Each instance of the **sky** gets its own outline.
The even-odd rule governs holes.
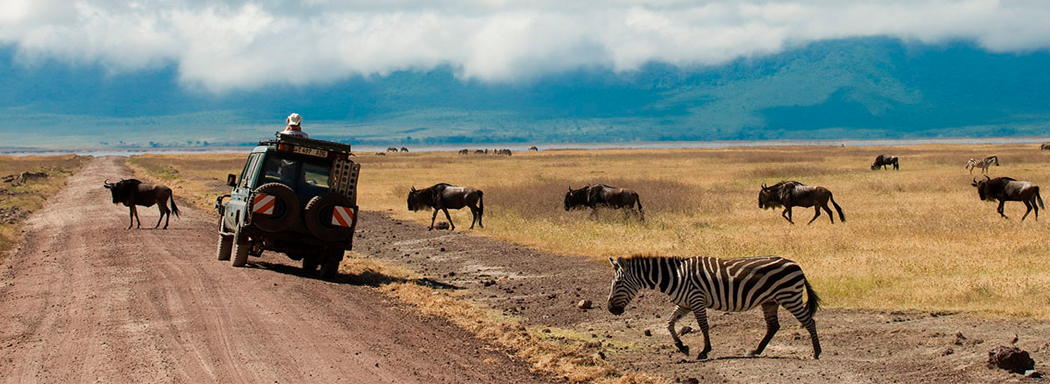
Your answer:
[[[654,61],[683,67],[721,64],[741,58],[766,56],[815,41],[856,37],[886,36],[929,44],[952,40],[968,40],[993,53],[1022,53],[1050,49],[1050,1],[1040,0],[717,1],[643,0],[381,0],[223,1],[219,0],[0,0],[0,46],[14,52],[13,65],[29,68],[46,65],[102,68],[101,76],[118,77],[174,68],[177,85],[186,91],[220,95],[229,92],[255,90],[272,85],[313,86],[360,78],[382,77],[396,71],[452,67],[458,79],[498,84],[525,82],[543,76],[589,68],[602,68],[624,74]]]

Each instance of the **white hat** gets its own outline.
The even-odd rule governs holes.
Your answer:
[[[300,115],[296,113],[292,113],[287,117],[286,121],[288,125],[298,126],[301,124],[302,118]]]

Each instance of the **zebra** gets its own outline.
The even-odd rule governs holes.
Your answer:
[[[981,160],[970,158],[966,166],[966,167],[972,175],[972,170],[978,167],[982,169],[982,174],[986,173],[990,165],[994,164],[996,166],[1000,166],[997,156],[992,155]]]
[[[821,351],[813,315],[819,307],[820,299],[807,280],[798,264],[790,260],[775,256],[724,259],[709,257],[680,258],[668,257],[635,256],[628,258],[609,259],[615,271],[608,303],[608,310],[615,315],[621,315],[626,307],[642,288],[656,289],[669,295],[676,306],[666,325],[677,348],[684,354],[689,354],[689,347],[684,345],[675,330],[675,323],[692,310],[703,335],[705,346],[696,358],[703,361],[711,350],[706,309],[740,312],[761,306],[767,326],[766,333],[755,350],[748,352],[748,356],[759,356],[779,329],[777,309],[782,306],[794,315],[808,331],[811,337],[814,359],[818,359]],[[809,300],[803,303],[803,289]]]

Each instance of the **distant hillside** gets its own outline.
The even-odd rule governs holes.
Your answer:
[[[525,84],[490,84],[457,79],[455,68],[443,67],[422,71],[400,71],[384,77],[346,79],[334,85],[275,88],[211,95],[177,85],[177,67],[127,75],[108,75],[103,68],[70,67],[54,62],[28,68],[13,61],[14,51],[0,51],[0,128],[26,133],[11,147],[190,146],[251,143],[281,128],[284,116],[293,111],[305,116],[307,130],[317,137],[374,145],[521,142],[538,143],[691,140],[864,139],[936,137],[987,137],[1048,135],[1050,127],[1050,53],[999,54],[986,52],[965,41],[932,46],[885,38],[864,38],[821,42],[797,47],[773,56],[742,59],[722,66],[683,68],[654,63],[636,72],[616,73],[600,68],[586,68],[544,77]]]

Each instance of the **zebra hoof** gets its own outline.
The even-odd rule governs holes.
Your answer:
[[[686,345],[682,344],[678,343],[680,344],[676,344],[676,346],[680,352],[686,355],[690,354],[689,353],[689,347]]]

